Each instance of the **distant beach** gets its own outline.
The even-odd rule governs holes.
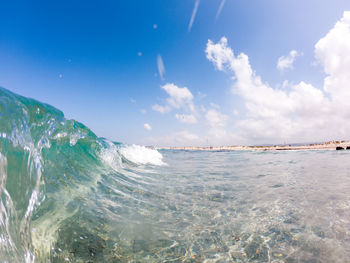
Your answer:
[[[151,146],[150,148],[160,150],[164,149],[171,150],[189,150],[212,151],[281,151],[285,150],[289,151],[302,150],[343,150],[350,149],[350,141],[346,141],[342,140],[343,141],[330,141],[322,143],[318,143],[306,144],[303,145],[297,144],[275,145],[271,146],[244,146],[240,145],[211,147],[213,146],[203,147],[190,146],[180,147],[155,147]]]

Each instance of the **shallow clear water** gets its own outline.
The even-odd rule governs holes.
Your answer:
[[[104,189],[88,202],[92,202],[83,214],[93,210],[102,214],[90,215],[90,223],[88,216],[74,216],[67,221],[68,227],[63,224],[54,247],[57,263],[64,258],[74,262],[84,262],[78,260],[92,260],[96,262],[263,262],[349,262],[350,248],[350,197],[349,162],[350,152],[323,151],[275,152],[207,152],[161,151],[168,166],[138,166],[132,168],[132,176],[124,180],[130,181],[130,189],[120,189],[114,178],[102,177],[103,184],[113,190]],[[117,189],[121,190],[123,197],[118,197]]]
[[[154,174],[149,177],[155,180],[149,186],[148,190],[154,194],[144,198],[156,207],[146,209],[141,217],[132,224],[128,224],[121,236],[120,255],[136,260],[164,261],[179,260],[194,262],[349,262],[350,248],[349,238],[350,222],[350,182],[349,178],[350,166],[349,162],[350,152],[324,151],[270,152],[207,152],[161,151],[168,166],[154,168]],[[131,233],[136,226],[145,231],[140,234],[135,230],[135,237]],[[160,240],[164,240],[164,244],[159,244]]]
[[[65,119],[63,113],[48,105],[22,97],[0,88],[0,262],[237,262],[350,262],[350,179],[350,151],[344,151],[222,152],[154,150],[139,146],[112,142],[98,137],[81,123]]]

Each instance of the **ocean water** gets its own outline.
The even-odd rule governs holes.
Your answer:
[[[139,146],[113,142],[97,136],[80,122],[65,119],[63,113],[48,105],[16,95],[4,89],[0,89],[0,262],[196,262],[350,262],[350,151],[219,152],[155,150]]]

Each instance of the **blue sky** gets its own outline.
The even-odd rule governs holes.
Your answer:
[[[34,98],[52,105],[63,111],[68,118],[73,118],[85,124],[98,135],[117,141],[129,143],[167,145],[206,145],[296,142],[345,138],[349,129],[346,125],[340,132],[327,128],[344,122],[340,119],[328,124],[329,114],[345,115],[347,108],[335,109],[336,94],[325,87],[326,76],[342,76],[347,79],[346,72],[327,71],[327,54],[346,51],[347,30],[340,35],[340,42],[345,40],[345,50],[315,49],[316,43],[327,35],[343,17],[345,11],[350,9],[350,1],[335,1],[225,0],[149,0],[145,1],[0,1],[0,86],[22,95]],[[249,56],[249,65],[255,73],[253,77],[258,76],[274,91],[282,90],[288,95],[277,98],[299,104],[287,113],[270,108],[260,101],[249,98],[247,89],[239,85],[239,69],[230,67],[221,70],[217,65],[218,49],[214,49],[212,60],[208,59],[208,39],[226,50],[221,37],[227,39],[227,48],[233,50],[235,58],[241,52]],[[294,91],[302,81],[322,92],[323,105],[330,104],[328,110],[315,104],[315,109],[301,108],[302,104],[314,105],[315,101],[298,101],[300,93],[294,96]],[[276,66],[280,56],[286,58],[293,49],[297,54],[285,68],[279,70]],[[157,62],[158,55],[162,58],[165,72],[161,76]],[[270,120],[277,120],[290,128],[286,130]],[[256,88],[257,96],[265,96],[259,84]],[[310,120],[305,118],[311,113],[311,120],[317,119],[317,123],[310,125]],[[331,35],[328,42],[331,48],[336,38]],[[341,97],[349,98],[345,86]],[[167,108],[162,114],[155,105]],[[345,55],[343,67],[348,67]],[[218,16],[219,5],[224,6]],[[307,90],[306,94],[314,94],[313,90]],[[265,111],[272,114],[260,116]],[[255,93],[254,86],[248,91]],[[191,16],[194,21],[190,29]]]

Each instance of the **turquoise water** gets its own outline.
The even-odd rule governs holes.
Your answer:
[[[140,146],[117,143],[98,137],[84,125],[72,120],[66,120],[60,111],[48,105],[16,95],[4,89],[0,89],[0,262],[275,262],[350,262],[350,164],[348,151],[240,152],[217,152],[153,150]]]

